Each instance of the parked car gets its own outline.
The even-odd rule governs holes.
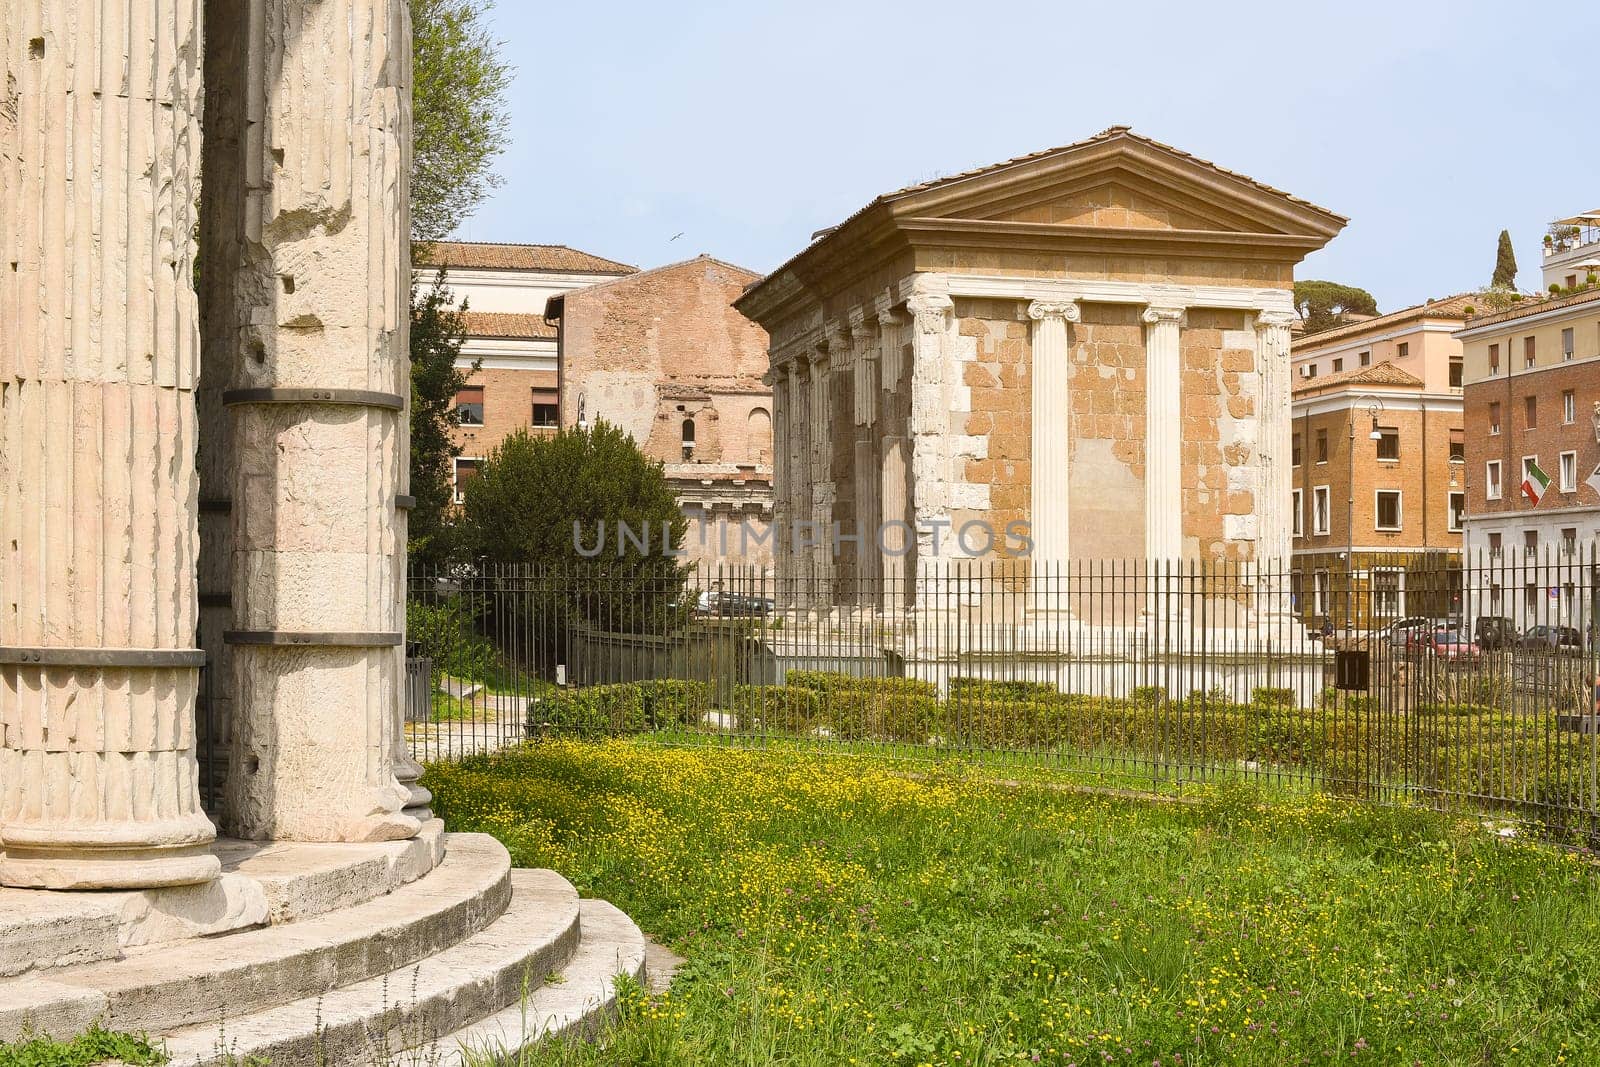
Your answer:
[[[695,609],[701,614],[722,617],[763,617],[771,613],[776,606],[770,598],[715,590],[700,593]]]
[[[1583,644],[1582,638],[1577,628],[1562,626],[1537,625],[1529,628],[1521,638],[1518,647],[1530,651],[1581,652]]]
[[[1416,634],[1415,645],[1424,654],[1449,663],[1466,663],[1474,661],[1480,657],[1480,647],[1468,639],[1457,629],[1434,629]]]
[[[1397,649],[1407,648],[1416,636],[1422,635],[1439,626],[1438,621],[1424,616],[1411,616],[1398,619],[1388,624],[1379,631],[1379,635],[1382,640]]]
[[[1477,644],[1481,649],[1488,650],[1500,648],[1514,647],[1519,639],[1518,631],[1511,619],[1503,616],[1482,616],[1475,620],[1473,634]]]

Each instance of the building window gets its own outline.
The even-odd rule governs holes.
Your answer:
[[[1398,461],[1400,457],[1400,451],[1398,429],[1393,427],[1380,427],[1378,431],[1380,436],[1376,443],[1376,453],[1377,459],[1382,460]]]
[[[1562,344],[1563,360],[1569,360],[1573,359],[1575,351],[1575,330],[1571,327],[1562,329]]]
[[[1523,536],[1524,546],[1524,551],[1531,554],[1537,551],[1539,540],[1538,530],[1525,530]]]
[[[1501,430],[1501,404],[1496,400],[1488,405],[1488,415],[1489,433],[1491,436],[1500,434]]]
[[[1393,568],[1378,568],[1371,571],[1372,609],[1373,615],[1383,618],[1395,618],[1403,615],[1404,601],[1403,572]]]
[[[1577,455],[1575,451],[1561,452],[1559,458],[1559,480],[1560,492],[1566,494],[1575,493],[1577,485]]]
[[[531,424],[534,428],[553,429],[559,427],[559,416],[558,395],[555,390],[535,388],[531,390]]]
[[[1490,374],[1497,373],[1499,368],[1500,345],[1491,343],[1488,347],[1488,361]]]
[[[1402,359],[1408,358],[1409,354],[1409,343],[1405,342],[1397,343],[1397,358]]]
[[[1304,535],[1303,512],[1303,491],[1299,489],[1294,489],[1291,494],[1291,502],[1292,514],[1291,518],[1292,536],[1299,537]]]
[[[1526,613],[1532,616],[1537,615],[1539,608],[1538,586],[1532,582],[1527,582],[1524,587],[1524,606]]]
[[[1448,458],[1452,461],[1464,461],[1464,429],[1450,429],[1449,434],[1449,449]]]
[[[1448,531],[1453,532],[1460,532],[1464,524],[1465,498],[1464,492],[1452,491],[1448,495]]]
[[[453,498],[455,503],[459,504],[464,502],[466,485],[478,474],[480,460],[476,458],[457,457],[454,461],[454,487]]]
[[[1490,597],[1492,609],[1498,614],[1503,610],[1503,603],[1502,588],[1499,583],[1493,583],[1490,592]]]
[[[1533,335],[1524,338],[1524,354],[1525,368],[1534,368],[1536,361],[1536,339]]]
[[[1296,467],[1300,466],[1302,462],[1302,440],[1300,434],[1294,434],[1292,438],[1292,465]]]
[[[1537,396],[1529,395],[1524,398],[1525,412],[1525,427],[1533,430],[1538,424],[1538,413]]]
[[[1362,351],[1359,356],[1359,365],[1362,367],[1370,366],[1371,362],[1371,351]]]
[[[1565,390],[1563,394],[1563,425],[1570,425],[1576,421],[1576,403],[1574,390]]]
[[[1498,500],[1502,498],[1501,461],[1497,460],[1486,461],[1485,494],[1487,500]]]
[[[459,426],[482,426],[484,422],[484,389],[480,386],[465,386],[456,393],[455,404]]]
[[[1457,357],[1449,361],[1449,375],[1448,384],[1450,388],[1463,388],[1464,372],[1463,361]]]
[[[693,418],[685,418],[681,425],[681,439],[683,456],[686,461],[691,458],[695,447],[696,439],[696,428]]]
[[[1375,529],[1381,531],[1395,532],[1402,529],[1401,492],[1396,490],[1377,490],[1375,494]]]
[[[1305,378],[1315,378],[1318,373],[1318,367],[1316,363],[1311,363],[1306,366],[1305,373]]]
[[[1313,489],[1313,535],[1325,536],[1330,533],[1331,499],[1329,486],[1318,486]]]
[[[1575,553],[1577,549],[1577,527],[1569,527],[1561,529],[1561,535],[1563,551],[1569,556]]]
[[[1503,538],[1501,533],[1493,532],[1488,535],[1488,547],[1491,558],[1500,558],[1503,548]]]
[[[1328,434],[1326,429],[1318,429],[1316,432],[1316,463],[1326,463],[1328,460]]]
[[[1329,615],[1330,595],[1330,576],[1328,571],[1323,568],[1314,572],[1313,577],[1313,605],[1314,615],[1325,616]]]
[[[1518,487],[1522,489],[1524,498],[1527,496],[1526,486],[1531,483],[1536,487],[1538,483],[1534,480],[1532,472],[1538,465],[1538,459],[1537,455],[1521,457],[1521,482]]]
[[[1335,358],[1332,362],[1331,373],[1340,373],[1343,369],[1343,358]]]
[[[1303,572],[1296,570],[1289,573],[1291,602],[1297,612],[1304,612],[1304,576]]]

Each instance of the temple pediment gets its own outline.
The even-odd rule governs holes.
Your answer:
[[[1250,234],[1295,238],[1320,246],[1342,229],[1346,219],[1306,201],[1120,127],[1114,127],[1090,139],[890,193],[880,199],[895,219],[940,220],[1108,230],[1159,230],[1173,233]]]

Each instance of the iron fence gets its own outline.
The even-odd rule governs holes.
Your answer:
[[[1141,562],[939,561],[889,575],[821,565],[782,575],[758,568],[694,567],[678,576],[483,563],[409,577],[411,655],[432,661],[411,697],[407,731],[419,760],[451,759],[530,739],[648,734],[664,743],[798,746],[980,761],[1006,777],[1036,772],[1164,791],[1229,775],[1389,801],[1410,798],[1432,806],[1481,810],[1590,832],[1600,809],[1600,693],[1596,680],[1600,577],[1594,545],[1564,545],[1560,549],[1462,560],[1457,554],[1386,555],[1379,566],[1336,569],[1313,557],[1278,568],[1231,562],[1148,566]]]

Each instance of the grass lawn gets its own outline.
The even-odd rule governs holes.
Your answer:
[[[1007,787],[964,778],[958,769],[859,756],[662,747],[626,741],[592,744],[553,742],[429,770],[427,783],[451,829],[491,831],[508,844],[518,864],[556,867],[586,894],[609,898],[689,960],[670,993],[652,998],[631,989],[621,1018],[597,1046],[555,1043],[529,1053],[526,1063],[818,1064],[1280,1064],[1340,1062],[1447,1064],[1600,1063],[1600,895],[1595,868],[1573,853],[1495,838],[1476,826],[1413,810],[1374,809],[1315,794],[1272,798],[1227,785],[1189,805],[1088,796],[1030,785]]]

